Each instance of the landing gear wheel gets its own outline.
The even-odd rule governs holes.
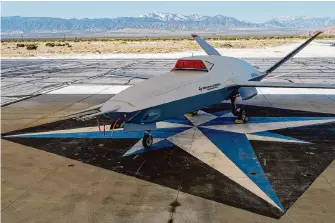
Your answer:
[[[149,134],[145,134],[142,140],[142,145],[146,148],[150,148],[152,146],[153,142],[153,137]]]
[[[242,124],[247,123],[248,119],[247,117],[246,110],[243,108],[242,107],[238,113],[238,119],[236,120],[235,121],[236,124]]]
[[[238,110],[235,101],[236,103],[236,97],[238,96],[238,92],[236,92],[230,97],[231,103],[231,110],[233,115],[238,117],[237,118],[235,121],[236,124],[243,124],[247,122],[248,120],[246,112],[247,111],[243,108],[242,108]]]
[[[190,114],[192,115],[190,116],[194,116],[198,115],[198,112],[200,111],[197,110],[196,111],[192,111]]]

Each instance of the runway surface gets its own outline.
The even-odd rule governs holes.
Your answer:
[[[2,71],[2,142],[2,217],[5,222],[209,222],[335,222],[335,190],[335,142],[335,92],[331,90],[313,90],[261,89],[258,96],[244,103],[250,117],[248,125],[233,125],[233,118],[229,112],[229,103],[204,109],[198,117],[183,116],[160,124],[160,128],[154,134],[157,142],[149,152],[140,146],[140,134],[127,135],[119,131],[111,132],[109,121],[101,121],[98,128],[96,120],[81,122],[63,117],[69,113],[102,103],[119,91],[142,80],[134,78],[114,77],[116,73],[129,72],[160,75],[173,67],[175,60],[2,60]],[[267,81],[312,82],[334,84],[335,72],[335,58],[296,58],[271,75]],[[278,59],[246,59],[263,70],[273,64]]]

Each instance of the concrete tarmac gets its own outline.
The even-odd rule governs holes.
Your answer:
[[[334,121],[321,124],[271,131],[273,133],[310,142],[310,144],[300,144],[258,141],[252,141],[251,144],[266,176],[285,211],[281,213],[267,203],[250,193],[221,174],[218,169],[209,168],[210,164],[205,163],[187,154],[179,146],[126,157],[121,156],[137,142],[133,139],[116,139],[108,138],[90,139],[28,138],[24,139],[2,138],[2,183],[1,204],[3,222],[263,222],[335,222],[335,172]],[[86,124],[65,118],[63,115],[105,102],[113,94],[108,90],[110,86],[134,84],[142,80],[134,78],[120,78],[112,75],[116,72],[129,72],[158,75],[172,68],[176,60],[83,60],[21,60],[4,60],[2,64],[2,103],[1,132],[5,135],[79,128],[97,125],[92,122]],[[266,91],[245,103],[250,112],[251,120],[255,117],[275,118],[280,117],[320,117],[331,120],[335,115],[335,94],[327,92],[306,92],[293,95],[286,92],[273,94]],[[270,80],[294,82],[312,82],[334,84],[335,72],[335,61],[331,58],[299,58],[291,61],[273,74]],[[259,59],[248,60],[262,69],[271,65],[276,59]],[[226,109],[226,105],[206,110],[209,114]],[[75,85],[86,86],[87,93],[72,90]],[[90,90],[87,86],[109,86],[100,91]],[[70,89],[69,93],[58,93],[63,89]]]

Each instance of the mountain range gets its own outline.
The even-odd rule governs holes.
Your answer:
[[[262,23],[254,23],[246,21],[242,21],[235,18],[222,15],[208,16],[203,16],[195,14],[191,15],[185,15],[173,13],[161,13],[155,12],[135,17],[102,18],[100,19],[68,19],[45,17],[23,17],[17,16],[1,17],[1,33],[39,33],[62,32],[82,32],[89,33],[115,31],[125,29],[138,29],[161,30],[171,30],[175,31],[186,30],[194,30],[199,31],[212,30],[257,29],[301,29],[305,30],[326,28],[330,25],[335,24],[335,19],[327,17],[312,17],[302,16],[278,17]]]

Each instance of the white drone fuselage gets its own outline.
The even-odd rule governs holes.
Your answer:
[[[240,59],[222,56],[197,56],[182,58],[178,61],[189,60],[201,60],[206,67],[206,70],[176,69],[162,75],[154,77],[126,89],[108,100],[99,110],[103,112],[112,119],[122,119],[127,122],[136,123],[152,123],[180,116],[186,113],[198,110],[205,107],[216,104],[228,99],[237,88],[231,87],[235,82],[246,81],[262,76],[262,73],[245,61]],[[258,93],[254,87],[246,87],[243,92],[245,98],[249,98],[254,96]]]
[[[320,88],[335,89],[334,85],[321,84],[301,83],[260,82],[262,79],[271,73],[299,52],[318,36],[323,32],[316,32],[315,34],[269,68],[263,72],[259,71],[249,63],[241,59],[223,56],[203,39],[197,35],[191,35],[195,40],[204,50],[209,56],[199,56],[182,58],[178,60],[174,68],[169,72],[163,75],[153,77],[134,86],[130,87],[113,97],[103,104],[98,105],[68,115],[77,115],[98,110],[98,112],[81,117],[80,120],[85,120],[95,118],[101,115],[105,115],[114,120],[124,122],[132,130],[139,131],[148,130],[150,124],[164,120],[178,117],[187,113],[199,110],[206,107],[217,104],[233,96],[232,101],[233,108],[232,112],[236,114],[235,96],[239,95],[243,100],[247,100],[257,95],[257,87],[312,88]],[[124,75],[122,76],[135,77],[132,75]]]

